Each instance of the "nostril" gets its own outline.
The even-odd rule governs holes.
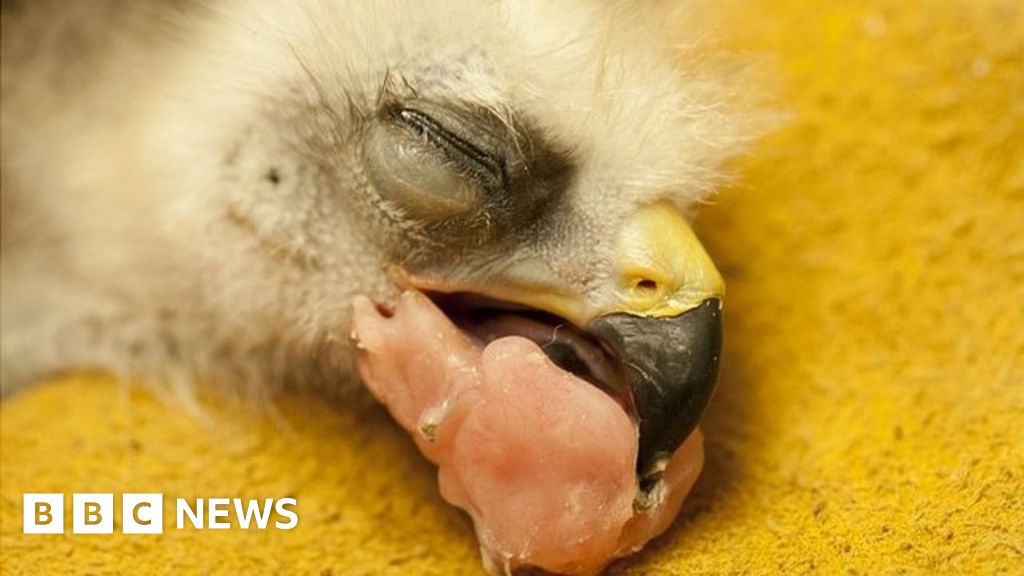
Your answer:
[[[652,294],[658,292],[658,283],[654,280],[647,278],[642,278],[637,281],[634,287],[636,291],[642,294]]]
[[[634,297],[644,299],[648,299],[656,297],[660,293],[662,286],[660,282],[652,278],[645,276],[636,277],[629,283],[631,291]]]
[[[635,266],[623,271],[617,287],[620,295],[629,310],[641,310],[646,311],[663,303],[667,297],[677,289],[676,278],[670,273],[665,273],[656,266]]]

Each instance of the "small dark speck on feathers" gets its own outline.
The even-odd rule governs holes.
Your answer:
[[[266,178],[271,184],[276,186],[280,183],[282,179],[280,174],[277,168],[270,168],[267,173]]]

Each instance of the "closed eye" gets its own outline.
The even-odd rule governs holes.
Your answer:
[[[486,152],[443,126],[432,117],[418,110],[410,108],[397,108],[392,113],[395,120],[410,129],[444,153],[447,158],[463,171],[480,183],[485,189],[493,191],[505,188],[507,179],[504,159],[497,155]]]

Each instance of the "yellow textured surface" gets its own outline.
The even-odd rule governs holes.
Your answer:
[[[792,106],[794,121],[758,148],[756,158],[743,166],[744,183],[703,214],[699,229],[729,283],[726,362],[722,388],[706,421],[709,461],[705,475],[673,530],[636,558],[615,565],[614,574],[899,574],[1024,574],[1024,6],[1017,0],[763,1],[730,9],[741,46],[780,56],[783,101]],[[142,573],[476,574],[480,567],[469,522],[437,497],[433,472],[379,409],[344,410],[297,398],[284,402],[277,425],[224,408],[203,424],[103,378],[77,376],[43,385],[2,405],[2,570],[3,574]],[[163,492],[168,499],[180,496],[297,496],[301,525],[291,532],[169,530],[162,536],[21,536],[22,492]]]

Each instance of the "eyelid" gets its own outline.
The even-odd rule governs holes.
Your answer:
[[[393,125],[379,124],[370,130],[364,143],[364,154],[370,179],[381,197],[413,215],[427,221],[441,220],[469,213],[478,208],[481,198],[480,183],[444,166],[437,157],[437,151],[425,148],[421,143],[409,142],[409,134]]]
[[[447,154],[450,158],[470,170],[473,174],[487,189],[504,189],[507,180],[505,164],[502,158],[486,152],[444,126],[432,117],[415,109],[402,107],[393,110],[392,115],[399,122],[415,131]]]

